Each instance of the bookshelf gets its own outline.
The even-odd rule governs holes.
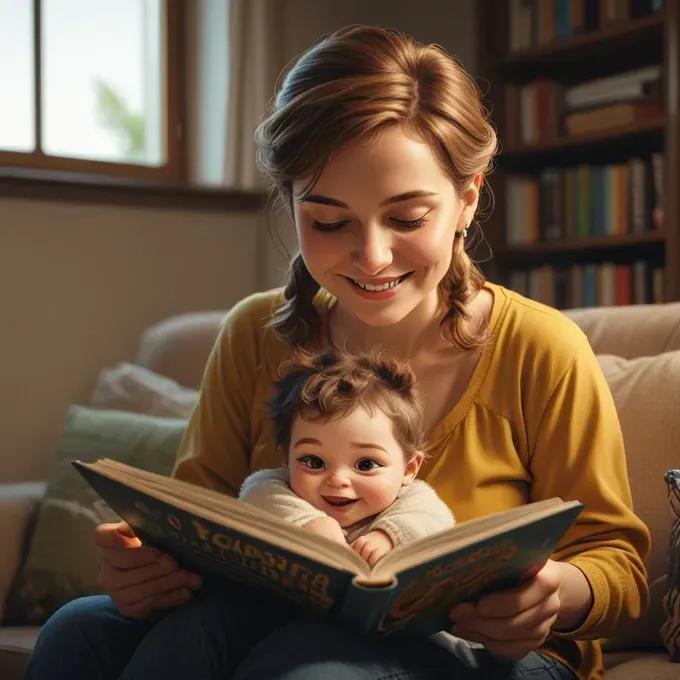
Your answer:
[[[489,182],[494,198],[493,209],[481,223],[492,257],[482,245],[471,252],[489,278],[559,308],[680,300],[680,0],[480,0],[478,15],[478,79],[499,135],[500,152]]]

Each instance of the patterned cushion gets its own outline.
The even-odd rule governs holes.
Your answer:
[[[680,470],[674,469],[668,471],[665,476],[668,491],[669,503],[673,519],[673,524],[670,536],[668,555],[668,587],[663,602],[666,619],[661,628],[662,636],[672,662],[680,662]]]
[[[9,594],[4,625],[40,625],[58,608],[75,598],[100,592],[98,584],[99,567],[92,538],[94,529],[98,524],[119,519],[70,464],[73,459],[91,461],[105,457],[162,474],[170,474],[186,423],[184,419],[162,418],[120,411],[94,409],[80,406],[71,406],[62,430],[46,492],[37,516],[26,557]]]

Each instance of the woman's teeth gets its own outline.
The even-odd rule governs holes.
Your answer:
[[[394,280],[383,284],[378,284],[376,285],[368,283],[363,283],[353,280],[354,283],[363,289],[376,292],[386,290],[394,287],[403,281],[406,276],[406,274]]]

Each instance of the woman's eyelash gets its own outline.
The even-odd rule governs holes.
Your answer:
[[[419,218],[409,221],[399,220],[395,218],[392,218],[392,221],[396,223],[400,227],[408,230],[415,229],[422,227],[428,220],[429,211]]]
[[[408,230],[412,230],[422,227],[427,222],[429,213],[429,211],[415,220],[400,220],[396,218],[390,218],[392,222],[396,224],[400,228]],[[323,223],[313,219],[311,226],[315,231],[328,232],[336,231],[340,229],[348,223],[347,220],[331,223]]]
[[[310,227],[314,230],[319,231],[329,232],[338,230],[348,223],[347,221],[343,221],[332,223],[324,223],[313,220]]]

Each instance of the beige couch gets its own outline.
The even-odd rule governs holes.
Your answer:
[[[617,400],[627,446],[629,471],[637,511],[652,530],[654,546],[648,565],[653,604],[643,622],[606,643],[607,680],[680,680],[680,666],[669,663],[659,632],[663,616],[661,602],[665,586],[666,556],[670,519],[663,476],[667,469],[680,466],[680,457],[676,455],[678,425],[667,402],[675,396],[680,401],[680,375],[680,304],[589,310],[573,310],[568,313],[587,333]],[[198,386],[204,362],[223,314],[218,312],[173,318],[152,328],[142,337],[135,362],[190,387]],[[0,598],[17,567],[21,534],[26,532],[31,517],[39,504],[45,485],[38,483],[0,486],[0,544],[6,547],[0,559]],[[0,680],[19,680],[28,653],[39,629],[32,627],[0,627]],[[656,418],[662,427],[647,427]]]

